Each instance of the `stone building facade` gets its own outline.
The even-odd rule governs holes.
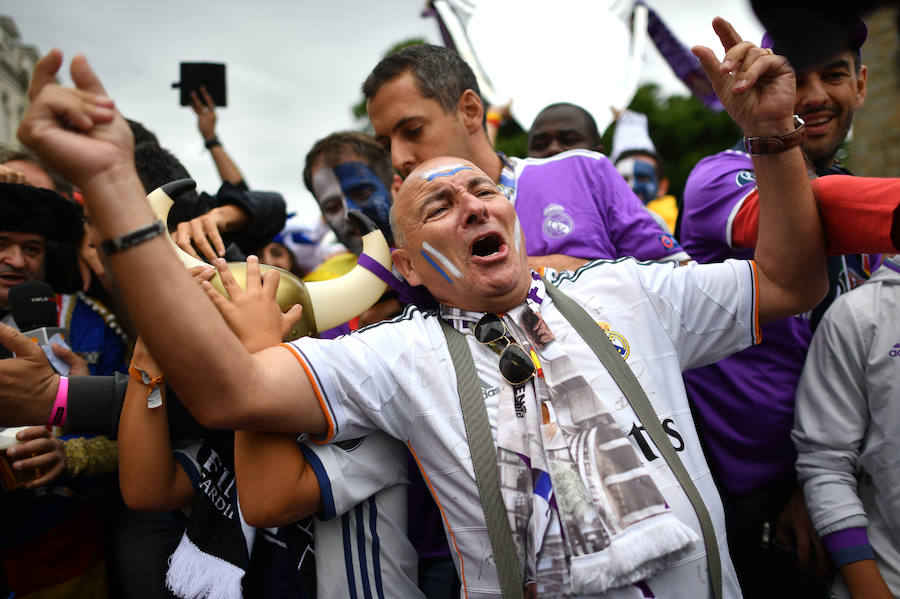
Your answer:
[[[849,142],[847,164],[857,175],[879,177],[900,177],[900,35],[897,5],[878,10],[864,18],[869,30],[868,38],[862,49],[863,62],[868,68],[868,94],[864,105],[855,115],[852,138]]]
[[[0,16],[0,147],[14,149],[22,148],[15,135],[19,123],[28,106],[27,91],[31,73],[36,62],[39,58],[38,50],[33,46],[22,43],[18,29],[13,19],[8,16]]]

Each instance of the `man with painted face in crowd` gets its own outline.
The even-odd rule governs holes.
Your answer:
[[[369,136],[359,132],[348,131],[334,133],[317,141],[307,154],[303,172],[304,184],[315,197],[324,219],[348,252],[330,258],[303,279],[309,281],[317,281],[339,277],[355,267],[363,248],[361,234],[347,217],[349,210],[359,210],[373,221],[384,234],[389,245],[393,245],[389,216],[392,199],[391,189],[394,176],[388,154]],[[398,312],[402,307],[393,290],[388,290],[382,301],[362,315],[348,323],[319,335],[329,338],[384,319]]]
[[[605,156],[593,152],[579,151],[549,160],[511,158],[495,152],[487,136],[484,124],[484,105],[473,71],[454,50],[430,45],[417,45],[405,48],[379,62],[365,81],[363,89],[376,140],[390,152],[393,165],[403,178],[425,159],[446,155],[464,158],[476,164],[498,184],[517,210],[532,265],[566,269],[577,268],[587,259],[632,256],[644,260],[686,260],[687,256],[674,239],[659,227],[630,190]]]
[[[674,232],[678,214],[677,198],[668,194],[669,180],[663,174],[663,161],[650,137],[647,116],[627,109],[617,114],[611,159],[618,171],[651,213],[669,232]]]
[[[514,552],[522,555],[521,583],[543,593],[627,597],[710,596],[704,546],[694,541],[700,527],[688,500],[666,464],[649,448],[627,403],[613,401],[615,385],[564,317],[551,288],[528,269],[522,230],[513,207],[488,173],[459,158],[442,158],[411,170],[393,210],[397,267],[411,284],[423,283],[443,305],[436,313],[412,309],[402,318],[333,340],[305,339],[249,355],[159,236],[150,236],[109,257],[140,330],[161,367],[197,416],[209,426],[314,433],[334,441],[382,428],[414,447],[437,497],[446,497],[447,534],[459,552],[458,566],[469,596],[496,596],[499,590],[482,509],[478,496],[449,352],[444,335],[464,334],[463,345],[478,361],[476,376],[502,390],[486,408],[494,417],[486,444],[507,448],[521,442],[501,459],[502,481],[521,481],[504,500],[514,518]],[[824,239],[800,151],[795,146],[780,153],[754,157],[762,200],[760,235],[755,261],[689,266],[598,261],[579,271],[552,277],[589,310],[588,320],[601,320],[630,343],[627,354],[659,412],[678,433],[684,461],[718,530],[709,549],[721,547],[724,597],[740,596],[725,548],[721,508],[701,453],[679,379],[681,369],[710,360],[758,340],[756,323],[810,308],[825,292]],[[74,58],[71,74],[80,94],[51,83],[63,59],[56,50],[38,62],[32,86],[32,101],[19,135],[82,187],[104,239],[119,239],[155,220],[133,169],[129,132],[83,57]],[[791,118],[795,76],[784,60],[744,43],[727,23],[715,21],[728,55],[723,66],[709,49],[696,49],[722,100],[747,136],[782,141],[796,131]],[[565,438],[567,433],[618,432],[611,446],[598,442],[598,451],[621,450],[621,464],[635,464],[628,475],[601,480]],[[493,346],[513,338],[534,348],[542,363],[540,371],[526,358],[504,381]],[[561,444],[550,479],[564,474],[569,484],[552,484],[553,502],[544,495],[546,478],[533,479],[530,467],[543,453],[531,450],[528,441]],[[634,532],[629,548],[672,558],[637,571],[628,562],[599,566],[626,532]],[[516,317],[530,311],[544,320],[556,338],[530,340]],[[586,492],[609,526],[575,512]],[[608,511],[594,484],[617,485],[619,502]],[[641,534],[651,523],[675,527],[671,535]],[[499,329],[500,335],[475,338],[470,325],[482,321],[481,332]],[[79,131],[66,127],[62,115],[78,117]],[[579,407],[589,407],[590,423],[577,416]],[[572,467],[583,464],[591,485]],[[524,403],[515,401],[519,385],[525,390]],[[513,455],[517,450],[534,458],[530,463]],[[591,372],[591,383],[570,373]],[[585,562],[566,559],[566,553],[585,556]],[[662,549],[664,535],[674,544]]]
[[[831,286],[828,297],[809,315],[791,317],[764,325],[763,343],[709,366],[684,373],[685,382],[710,463],[718,479],[728,518],[729,547],[746,597],[790,597],[821,596],[827,554],[810,523],[794,469],[797,454],[790,437],[797,386],[815,323],[836,295],[863,283],[881,262],[877,254],[834,255],[827,260]],[[747,148],[727,150],[700,161],[689,176],[685,189],[681,236],[688,253],[701,263],[752,256],[755,240],[753,221],[757,214],[758,176]],[[793,112],[806,121],[806,139],[802,146],[810,165],[810,177],[850,173],[835,157],[851,126],[854,113],[866,99],[867,68],[861,63],[860,49],[866,37],[866,26],[858,18],[855,33],[848,46],[822,64],[798,73]],[[823,208],[824,187],[849,178],[824,176],[812,182]],[[859,226],[853,219],[845,219],[827,232],[830,240],[840,231]],[[863,196],[850,190],[855,197],[844,195],[839,200],[858,200]],[[762,44],[772,45],[767,35]]]
[[[304,183],[317,200],[323,217],[335,233],[338,239],[350,251],[357,256],[363,251],[360,233],[350,222],[347,215],[350,210],[361,210],[383,231],[390,245],[394,245],[389,224],[389,216],[392,199],[389,191],[394,181],[388,154],[369,136],[358,132],[337,132],[317,141],[307,154],[303,174]]]

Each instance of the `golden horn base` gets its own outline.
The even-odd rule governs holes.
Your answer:
[[[259,264],[261,276],[272,269],[280,274],[280,280],[276,295],[276,300],[283,313],[296,304],[300,304],[303,312],[300,320],[285,337],[284,341],[290,341],[308,335],[316,335],[320,331],[316,331],[314,310],[305,286],[302,281],[293,274],[280,268],[263,264]],[[237,283],[242,289],[246,289],[247,283],[247,264],[243,262],[233,262],[226,265]],[[230,298],[222,283],[217,272],[210,280],[211,285],[222,295]]]

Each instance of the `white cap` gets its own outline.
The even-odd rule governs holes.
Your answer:
[[[649,135],[647,115],[626,110],[617,119],[613,137],[611,160],[614,164],[624,152],[638,151],[656,154],[656,149]]]

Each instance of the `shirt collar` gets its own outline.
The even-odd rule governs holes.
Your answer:
[[[885,259],[882,265],[893,271],[900,273],[900,253],[890,258],[885,258]]]
[[[485,314],[481,312],[469,311],[447,306],[442,304],[439,308],[440,316],[460,332],[464,333],[468,333],[471,329],[481,318]],[[531,271],[532,282],[526,300],[532,310],[539,311],[546,298],[546,290],[544,284],[537,272]]]
[[[518,159],[508,157],[500,151],[495,153],[500,158],[502,165],[498,186],[503,194],[515,205],[516,189],[516,180],[515,169]]]

